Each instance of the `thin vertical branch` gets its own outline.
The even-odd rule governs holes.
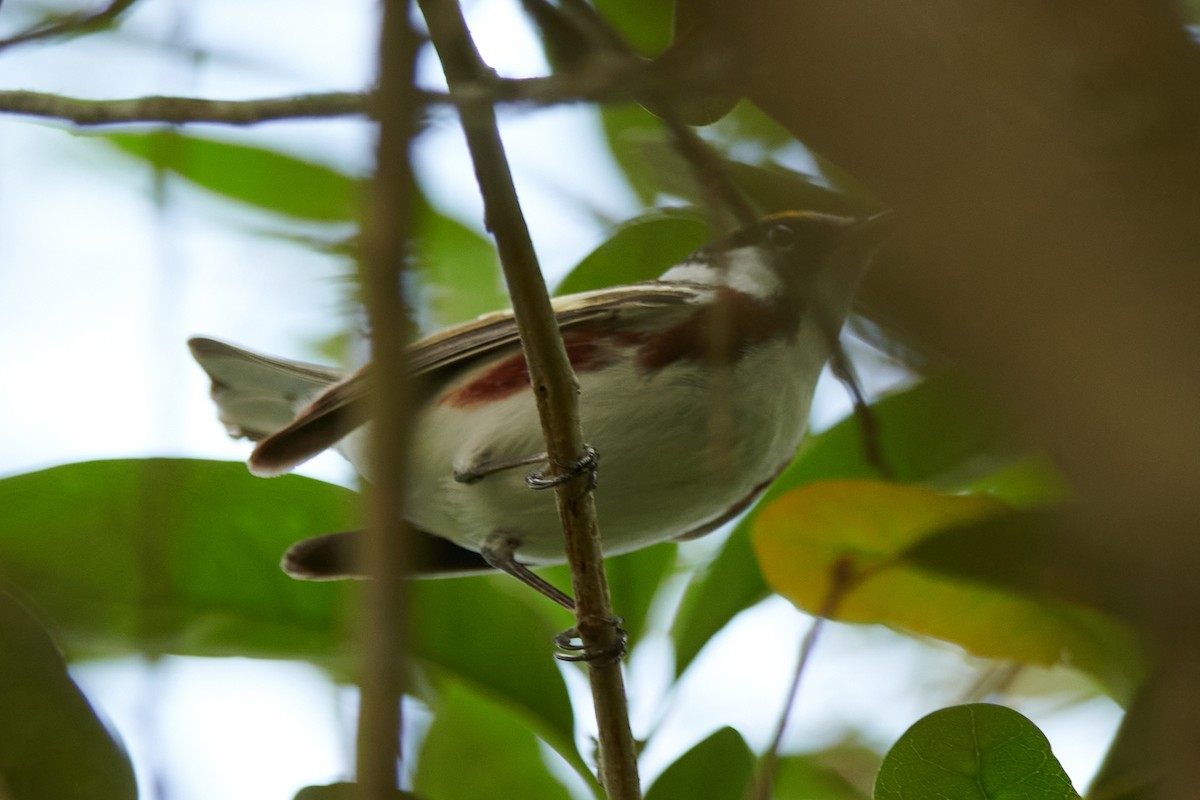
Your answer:
[[[802,640],[796,664],[785,702],[772,739],[760,762],[755,779],[747,794],[750,800],[769,800],[780,747],[790,718],[797,699],[801,680],[817,643],[818,638],[828,619],[832,617],[841,601],[855,580],[861,580],[862,575],[852,575],[852,563],[844,557],[836,562],[830,572],[830,585],[809,629]]]
[[[577,404],[578,388],[557,325],[519,203],[497,127],[494,109],[490,103],[460,105],[459,111],[482,194],[488,228],[494,233],[512,301],[553,473],[558,474],[579,459],[585,447]],[[578,632],[587,652],[612,651],[620,645],[613,617],[601,551],[594,503],[588,475],[577,475],[557,487],[557,498],[575,595]],[[588,666],[599,731],[601,779],[610,798],[635,800],[641,796],[620,662]],[[479,56],[458,4],[452,0],[418,0],[451,89],[492,79],[493,74]]]
[[[378,123],[377,162],[363,225],[362,283],[370,326],[375,375],[371,412],[373,423],[370,455],[377,478],[369,493],[368,524],[364,557],[371,580],[364,583],[361,640],[361,697],[358,729],[357,774],[361,798],[381,800],[395,796],[401,725],[400,707],[406,639],[406,590],[400,578],[409,562],[410,537],[404,535],[403,501],[412,418],[405,348],[413,333],[401,292],[401,276],[412,215],[414,189],[409,154],[418,102],[413,82],[416,38],[409,25],[409,0],[383,0],[380,44],[378,89],[372,111]]]

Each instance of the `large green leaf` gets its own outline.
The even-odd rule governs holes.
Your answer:
[[[77,656],[147,651],[209,656],[233,655],[308,659],[347,674],[352,662],[344,629],[353,598],[350,584],[294,582],[278,569],[279,555],[296,540],[315,534],[358,527],[358,496],[341,487],[291,475],[266,481],[252,477],[242,464],[185,459],[87,461],[0,480],[0,506],[6,513],[0,532],[0,577],[19,589],[50,620],[65,646]],[[548,739],[567,752],[573,751],[573,717],[562,678],[552,659],[551,640],[559,622],[540,608],[549,602],[502,576],[412,582],[413,646],[415,654],[433,666],[472,683],[525,711]]]
[[[158,168],[178,175],[199,186],[224,197],[293,218],[315,222],[357,222],[362,181],[337,170],[262,147],[170,131],[155,131],[144,133],[109,133],[88,135],[106,142],[128,154],[144,160]]]
[[[550,772],[536,739],[523,720],[504,707],[454,681],[443,681],[433,708],[435,716],[420,751],[414,782],[416,792],[427,800],[490,800],[494,798],[515,797],[550,800],[569,800],[571,794]]]
[[[1079,796],[1053,753],[1045,736],[1027,719],[1015,711],[997,705],[974,704],[939,710],[918,721],[903,735],[886,756],[877,778],[874,790],[874,800],[910,800],[914,798],[953,798],[957,800],[1077,800]]]
[[[80,796],[95,800],[133,800],[137,795],[133,769],[125,752],[112,738],[68,674],[64,660],[47,633],[12,597],[0,590],[0,797],[16,800],[55,800]]]
[[[908,482],[925,482],[953,489],[975,480],[1005,463],[1004,455],[1012,450],[1004,426],[981,399],[952,376],[937,377],[877,401],[871,406],[878,428],[882,453],[897,480]],[[879,477],[879,471],[867,457],[860,424],[851,416],[821,434],[807,438],[797,457],[738,526],[708,568],[699,573],[687,589],[673,626],[677,673],[684,671],[705,643],[741,611],[767,597],[770,590],[762,579],[749,540],[749,530],[760,510],[788,491],[816,480],[857,477]]]
[[[675,800],[679,798],[694,798],[733,799],[742,797],[753,777],[753,756],[741,735],[733,729],[726,727],[718,730],[683,755],[666,769],[646,792],[645,800]]]
[[[119,654],[146,650],[198,655],[327,658],[338,653],[340,607],[347,596],[338,586],[292,582],[277,566],[281,553],[293,542],[311,534],[358,527],[358,497],[347,489],[295,476],[266,481],[255,479],[238,463],[177,459],[85,461],[0,480],[0,504],[6,518],[0,532],[0,575],[26,593],[49,618],[70,652],[77,654]]]
[[[676,265],[707,240],[707,225],[693,212],[671,209],[664,209],[651,212],[624,223],[603,243],[581,261],[560,283],[555,293],[560,295],[654,279],[671,266]]]

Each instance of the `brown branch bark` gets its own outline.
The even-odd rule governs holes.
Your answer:
[[[151,96],[110,100],[94,100],[30,91],[0,91],[0,112],[63,121],[85,126],[137,123],[182,124],[204,122],[237,125],[250,125],[279,120],[365,115],[372,112],[373,95],[369,92],[332,92],[243,100],[226,100],[171,96]],[[418,91],[414,93],[420,103],[471,106],[483,103],[525,103],[537,106],[584,101],[609,102],[627,101],[645,86],[657,85],[657,78],[645,72],[642,65],[613,59],[595,63],[594,67],[570,75],[520,79],[500,79],[485,75],[482,80],[461,82],[449,93]]]
[[[370,95],[366,93],[341,92],[234,101],[168,96],[158,96],[113,100],[91,100],[27,91],[0,91],[0,112],[66,121],[82,126],[145,122],[174,124],[209,122],[237,125],[247,125],[276,120],[303,118],[318,118],[366,114],[370,109]]]
[[[484,201],[487,226],[494,232],[512,300],[552,468],[556,474],[581,456],[585,445],[578,411],[577,386],[556,322],[514,187],[491,103],[460,105],[461,118]],[[604,570],[596,514],[588,476],[579,475],[558,486],[557,496],[577,609],[577,627],[586,650],[612,650],[618,643]],[[599,730],[601,780],[610,798],[635,800],[641,796],[620,662],[588,667]],[[478,54],[457,3],[452,0],[418,0],[450,86],[486,81],[491,73]]]
[[[415,190],[409,155],[419,104],[413,82],[417,40],[409,25],[409,0],[383,0],[376,116],[378,123],[376,167],[363,228],[362,282],[371,330],[374,382],[371,403],[372,430],[370,455],[377,478],[368,493],[368,528],[364,555],[371,579],[363,585],[359,726],[357,744],[358,797],[373,800],[395,797],[401,726],[400,710],[407,639],[407,590],[402,579],[406,565],[412,563],[413,537],[407,535],[402,507],[412,432],[411,394],[405,347],[414,334],[401,293],[405,249],[411,227]]]

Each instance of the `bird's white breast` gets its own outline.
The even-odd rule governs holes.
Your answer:
[[[727,379],[707,380],[711,368],[697,360],[682,360],[651,371],[638,368],[634,357],[623,357],[601,370],[580,373],[580,409],[585,438],[600,454],[596,499],[604,551],[611,555],[682,535],[720,517],[753,494],[793,456],[805,429],[813,385],[825,355],[798,352],[792,340],[781,338],[757,344],[733,364]],[[493,533],[503,533],[519,542],[517,558],[530,564],[563,561],[562,537],[553,492],[530,490],[523,477],[538,465],[509,469],[466,485],[455,480],[455,471],[467,471],[482,461],[516,459],[545,451],[531,391],[525,389],[486,403],[463,408],[448,402],[430,402],[418,415],[412,465],[413,480],[406,514],[417,527],[476,550]],[[360,439],[371,429],[366,425],[339,447],[362,470]],[[440,396],[444,400],[478,373],[472,373],[448,385]]]

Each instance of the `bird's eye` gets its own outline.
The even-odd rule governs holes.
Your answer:
[[[777,224],[768,229],[766,236],[770,245],[779,250],[785,251],[793,249],[796,243],[795,233],[792,228],[785,224]]]

